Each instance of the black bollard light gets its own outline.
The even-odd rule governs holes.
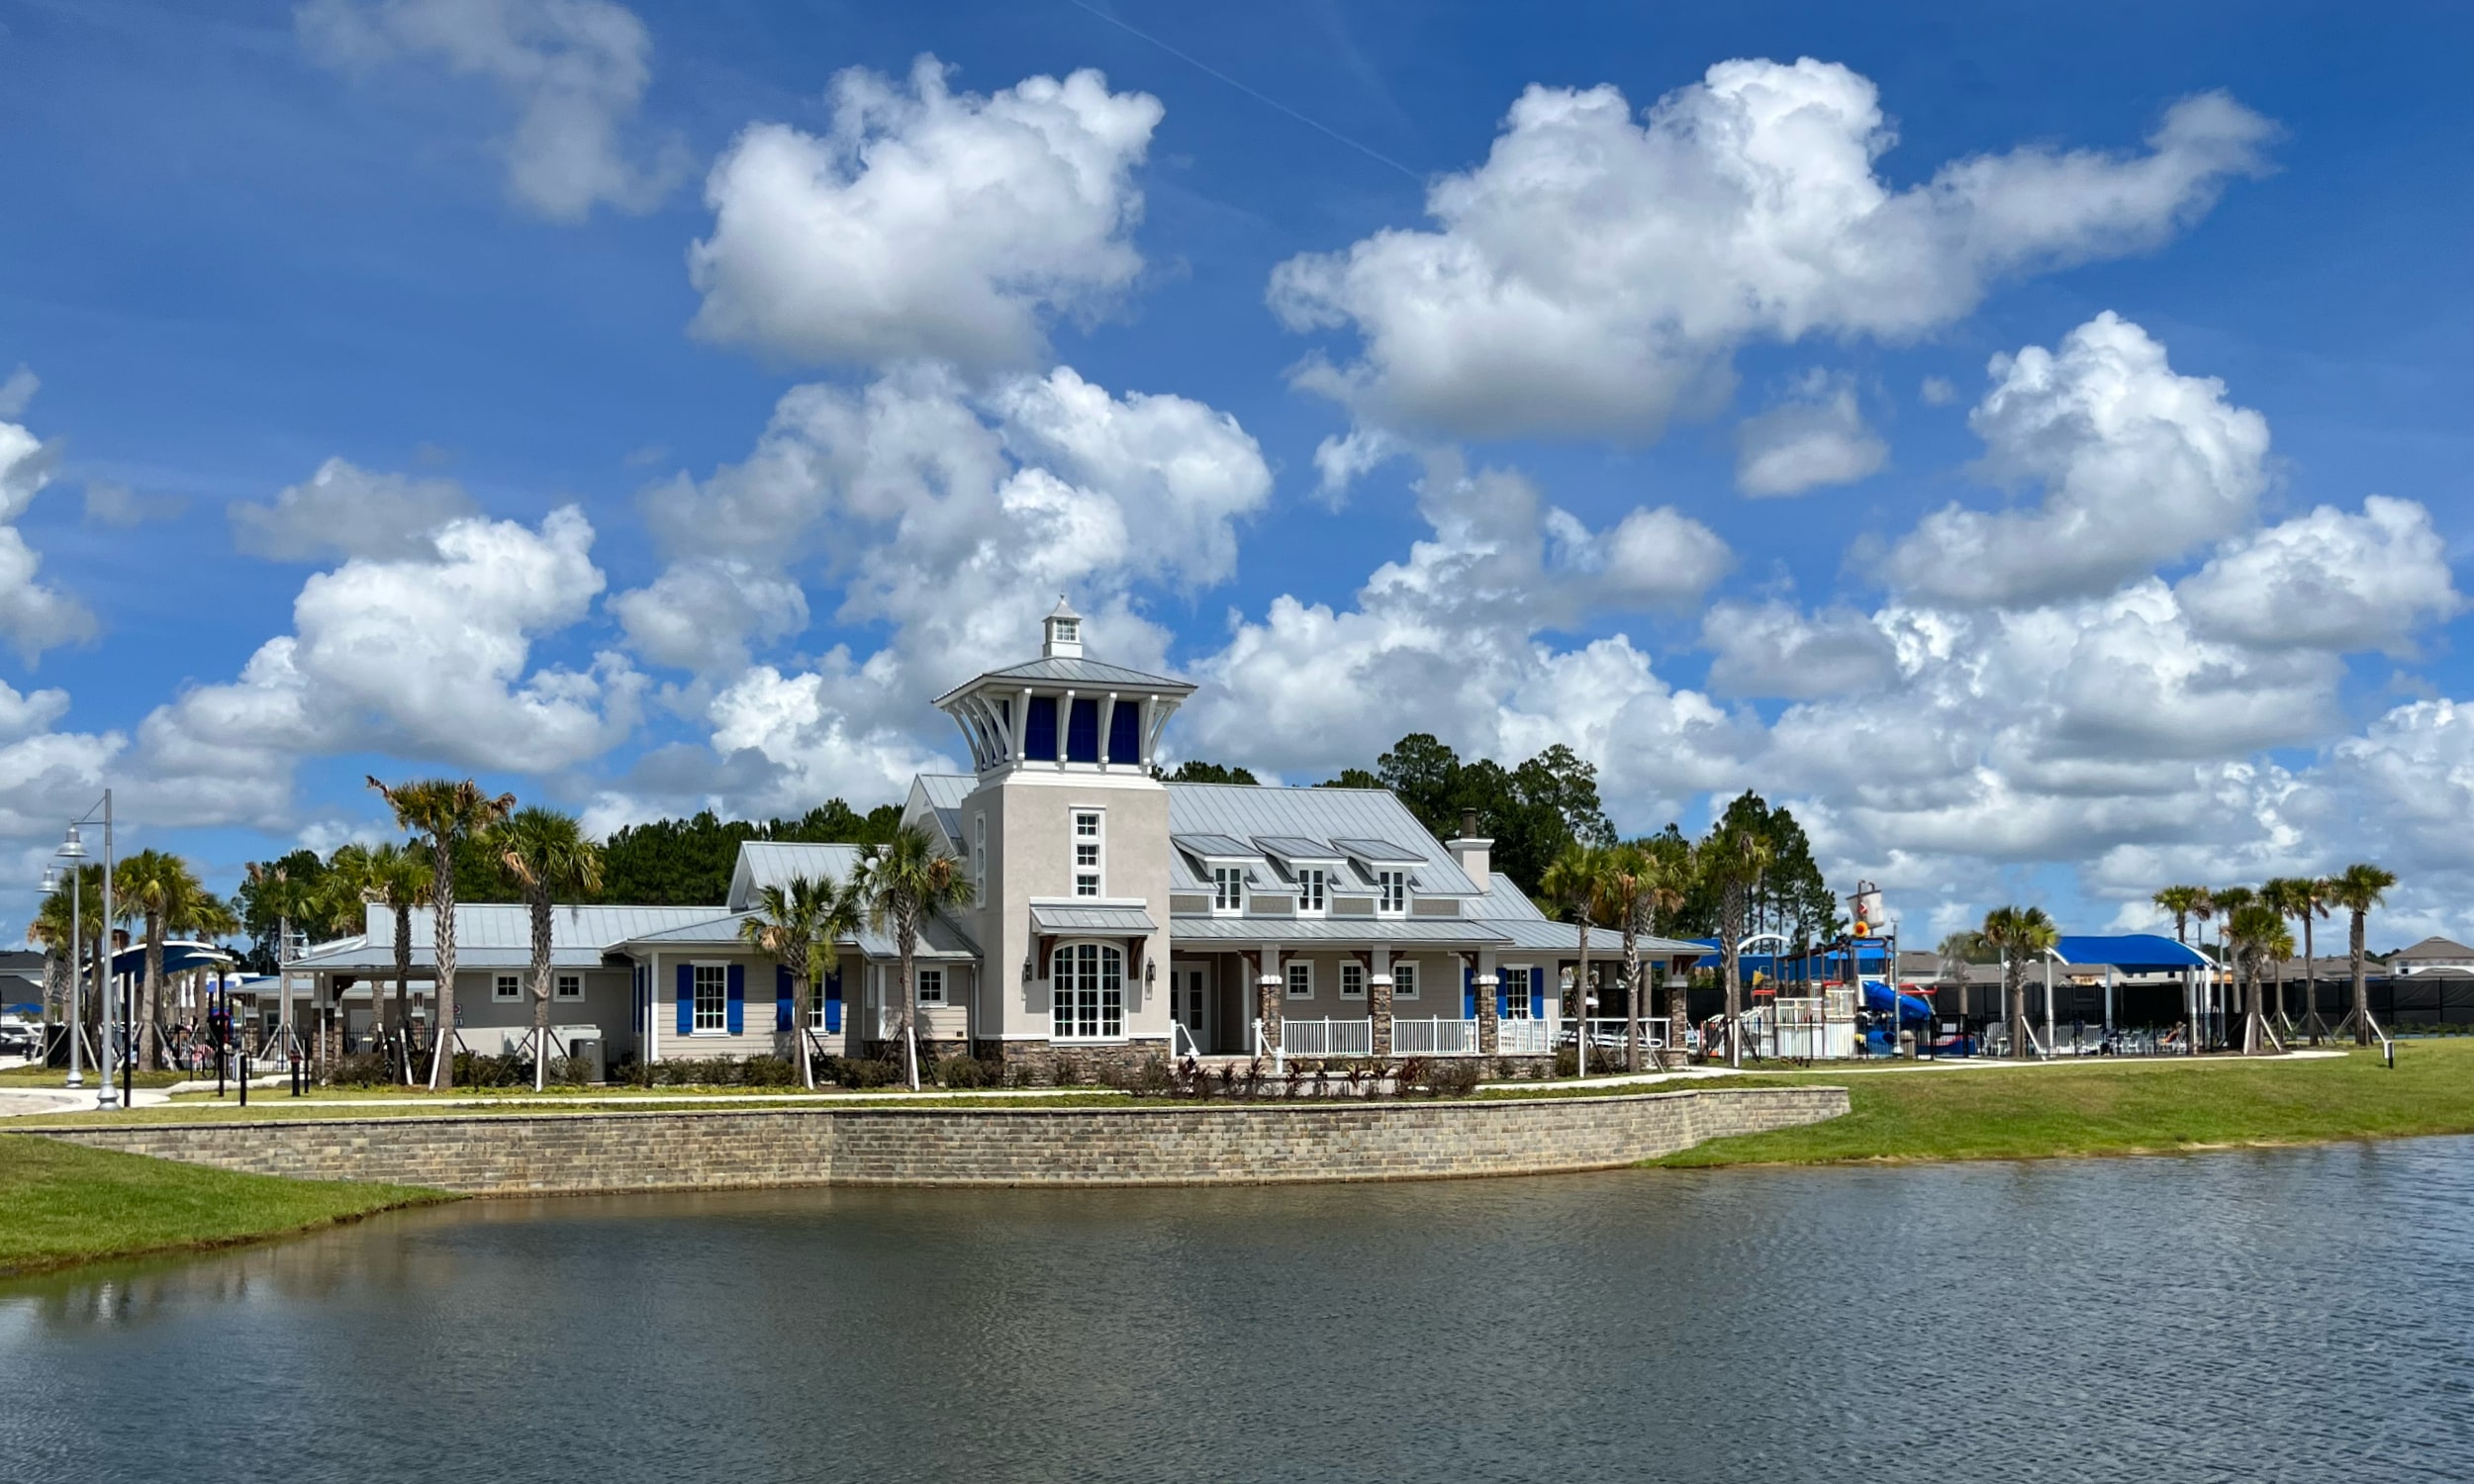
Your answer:
[[[248,1099],[249,1075],[249,1059],[244,1049],[238,1056],[238,1090],[239,1106],[246,1107]]]

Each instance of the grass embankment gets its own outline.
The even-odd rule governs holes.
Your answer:
[[[457,1198],[446,1193],[413,1186],[305,1180],[232,1172],[18,1135],[0,1135],[0,1274],[22,1273],[100,1259],[221,1247],[305,1231],[388,1209]]]
[[[2030,1067],[1964,1069],[1923,1067],[1865,1074],[1828,1073],[1732,1077],[1693,1084],[1708,1087],[1835,1082],[1849,1088],[1852,1112],[1829,1123],[1716,1141],[1654,1162],[1668,1166],[1902,1160],[1997,1159],[2174,1152],[2474,1132],[2474,1045],[2453,1039],[2400,1043],[2395,1069],[2384,1068],[2377,1054],[2355,1051],[2336,1059],[2276,1061],[2139,1059]]]

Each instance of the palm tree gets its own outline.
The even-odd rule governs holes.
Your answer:
[[[366,783],[386,800],[401,828],[428,836],[431,857],[436,987],[429,1086],[434,1091],[452,1086],[452,1045],[454,1037],[455,904],[453,881],[453,848],[457,840],[485,831],[507,816],[515,804],[514,794],[486,795],[472,780],[426,779],[390,788],[371,776]]]
[[[2273,878],[2262,883],[2261,900],[2279,914],[2280,922],[2298,917],[2307,919],[2317,904],[2317,881],[2308,878]],[[2290,1031],[2292,1023],[2286,1013],[2285,978],[2285,955],[2274,958],[2274,1017]]]
[[[114,869],[115,903],[126,908],[126,915],[143,921],[144,936],[143,969],[135,1034],[143,1064],[153,1070],[164,1066],[160,1021],[163,964],[163,938],[168,920],[190,914],[205,888],[182,858],[149,847],[122,859]]]
[[[2349,940],[2351,1010],[2348,1019],[2354,1028],[2357,1045],[2368,1046],[2371,1040],[2371,1019],[2369,1015],[2365,970],[2365,933],[2368,912],[2383,904],[2385,890],[2397,882],[2396,875],[2372,863],[2355,863],[2328,881],[2326,899],[2334,907],[2346,910],[2350,915]]]
[[[1756,831],[1733,826],[1709,839],[1700,853],[1703,869],[1713,873],[1721,887],[1720,932],[1727,1039],[1731,1065],[1741,1067],[1743,995],[1740,951],[1748,900],[1759,885],[1771,858],[1772,846],[1767,837]]]
[[[2300,878],[2302,907],[2300,915],[2303,931],[2302,952],[2306,1005],[2304,1027],[2316,1046],[2324,1023],[2318,1012],[2315,937],[2315,918],[2330,914],[2332,883],[2327,877]]]
[[[1645,983],[1639,941],[1644,934],[1655,934],[1663,915],[1680,907],[1683,896],[1672,875],[1668,858],[1647,842],[1632,842],[1608,851],[1607,915],[1620,927],[1627,988],[1627,1070],[1637,1073],[1643,1069]]]
[[[2155,905],[2173,915],[2177,942],[2187,944],[2187,928],[2189,920],[2195,915],[2205,918],[2208,894],[2205,887],[2186,884],[2175,884],[2158,889],[2150,899]]]
[[[429,903],[434,876],[431,865],[416,851],[390,841],[370,851],[362,899],[388,909],[393,919],[396,997],[391,1021],[385,1014],[381,987],[373,980],[372,1035],[392,1036],[406,1079],[411,1078],[409,982],[412,966],[411,920],[414,909]]]
[[[1574,975],[1572,1001],[1576,1075],[1586,1077],[1588,1069],[1587,1004],[1592,919],[1605,904],[1612,877],[1606,850],[1576,841],[1568,844],[1543,874],[1540,891],[1551,900],[1569,909],[1577,928],[1578,954]]]
[[[602,849],[570,814],[533,805],[521,809],[493,824],[483,836],[485,845],[498,855],[516,881],[527,906],[530,924],[535,1091],[544,1090],[550,1050],[549,1016],[553,985],[553,901],[562,896],[572,900],[599,893],[602,876]]]
[[[2257,1054],[2265,1042],[2265,1022],[2260,985],[2263,968],[2277,938],[2284,934],[2284,920],[2278,909],[2263,899],[2239,903],[2227,918],[2227,935],[2234,948],[2234,959],[2244,984],[2244,1027],[2242,1049],[2244,1056]]]
[[[754,909],[741,923],[741,935],[791,973],[793,1004],[790,1044],[800,1066],[804,1086],[814,1087],[813,1059],[808,1054],[813,987],[837,969],[839,940],[857,933],[861,912],[856,886],[836,882],[831,877],[800,877],[760,887]]]
[[[2024,981],[2025,964],[2056,946],[2059,930],[2042,907],[2007,905],[1989,911],[1979,932],[1984,943],[2001,953],[2004,969],[2005,1012],[2010,1024],[2011,1052],[2014,1057],[2026,1055],[2024,1049],[2032,1045]]]
[[[968,907],[974,898],[973,884],[956,860],[943,852],[922,825],[914,823],[902,826],[888,842],[865,848],[855,885],[870,925],[880,932],[891,928],[897,944],[906,1083],[914,1091],[920,1086],[917,1050],[914,959],[918,934],[926,921],[940,911]]]

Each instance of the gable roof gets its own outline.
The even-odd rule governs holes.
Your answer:
[[[2391,955],[2391,961],[2404,960],[2461,960],[2474,961],[2474,948],[2441,936],[2434,935]]]
[[[551,909],[553,967],[572,969],[599,967],[610,948],[635,937],[717,917],[725,910],[719,906],[560,905]],[[530,963],[531,929],[529,909],[521,904],[459,902],[454,909],[458,968],[523,968]],[[295,970],[388,971],[394,967],[394,914],[389,907],[369,905],[362,935],[320,945],[291,964]],[[435,965],[432,909],[423,906],[412,911],[411,956],[414,967],[430,971]]]
[[[828,878],[847,884],[857,868],[862,847],[856,845],[796,842],[749,841],[741,843],[725,905],[707,915],[748,910],[763,886],[781,885],[798,877]]]

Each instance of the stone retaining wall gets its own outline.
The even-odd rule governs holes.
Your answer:
[[[143,1125],[42,1131],[78,1144],[249,1172],[419,1184],[477,1194],[697,1189],[798,1185],[1190,1185],[1432,1178],[1572,1171],[1626,1165],[1716,1138],[1825,1121],[1849,1110],[1844,1087],[1797,1087],[1455,1103],[1401,1102],[1079,1108],[860,1108],[515,1114]]]

